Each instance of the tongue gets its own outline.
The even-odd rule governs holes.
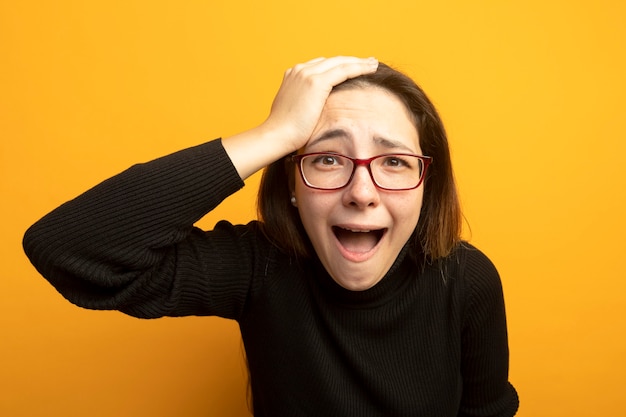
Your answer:
[[[365,253],[372,249],[377,243],[379,238],[377,232],[353,232],[343,229],[337,228],[335,231],[336,236],[343,247],[352,252],[356,252]]]

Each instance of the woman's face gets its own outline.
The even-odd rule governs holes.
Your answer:
[[[380,281],[390,268],[417,225],[423,198],[423,186],[408,191],[389,191],[378,189],[373,182],[365,166],[358,166],[350,183],[344,188],[334,191],[313,189],[304,184],[300,174],[296,173],[295,190],[296,204],[304,227],[322,264],[337,283],[348,290],[364,290],[370,288]],[[334,152],[355,158],[364,159],[386,153],[410,153],[422,155],[417,130],[405,105],[395,95],[376,87],[359,87],[332,93],[327,101],[315,130],[301,153],[324,152]]]

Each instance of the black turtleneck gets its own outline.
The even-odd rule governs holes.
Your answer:
[[[508,382],[508,349],[504,304],[499,276],[488,258],[469,244],[460,245],[449,257],[434,264],[418,265],[404,249],[386,276],[375,287],[359,292],[348,291],[334,282],[318,260],[291,259],[272,246],[261,233],[257,222],[237,226],[223,221],[207,233],[191,225],[243,184],[218,140],[130,168],[53,211],[26,231],[23,247],[35,266],[66,298],[82,307],[96,309],[116,309],[131,315],[146,318],[189,315],[215,315],[239,321],[249,364],[255,416],[513,416],[519,403],[514,389]]]

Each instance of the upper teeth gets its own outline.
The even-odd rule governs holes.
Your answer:
[[[371,231],[369,230],[361,230],[351,229],[347,229],[345,230],[350,230],[348,231],[359,233],[357,232],[367,233]]]

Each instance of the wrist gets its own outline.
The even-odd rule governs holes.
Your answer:
[[[275,128],[270,124],[265,123],[261,125],[246,131],[229,137],[222,140],[223,146],[240,176],[244,180],[251,175],[284,156],[298,149],[296,145],[289,141],[290,133],[285,129]]]

